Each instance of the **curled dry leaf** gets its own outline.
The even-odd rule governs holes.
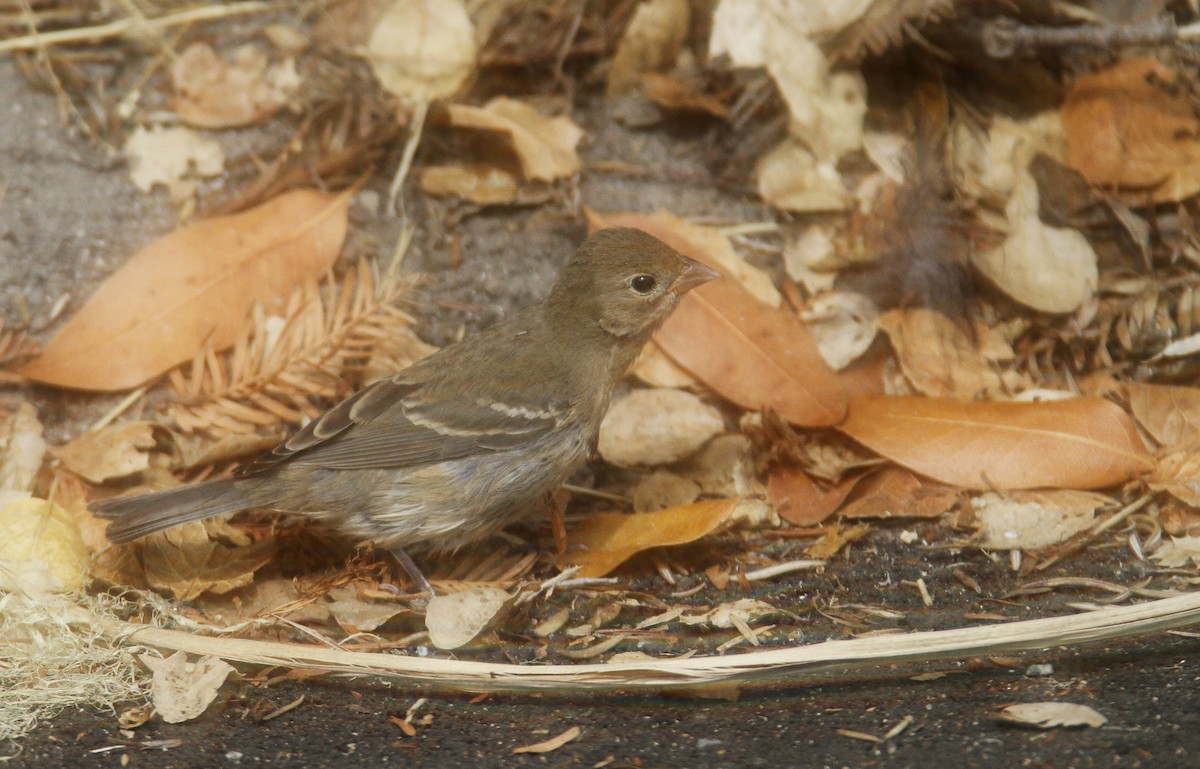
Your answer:
[[[981,490],[1047,487],[1093,489],[1120,483],[1152,470],[1155,462],[1141,441],[1129,416],[1112,402],[1094,396],[1041,403],[1000,403],[912,397],[865,397],[853,402],[846,420],[837,428],[886,458],[926,476],[952,485]]]
[[[158,183],[166,187],[172,201],[179,202],[191,196],[195,190],[199,179],[217,176],[224,170],[225,156],[220,144],[214,139],[182,126],[167,127],[155,126],[147,128],[139,126],[130,136],[123,150],[129,160],[130,173],[134,186],[147,193]]]
[[[1156,58],[1123,58],[1109,68],[1078,77],[1069,89],[1061,109],[1069,164],[1095,186],[1129,192],[1132,200],[1142,203],[1180,201],[1200,191],[1200,147],[1193,104],[1187,87],[1179,87],[1175,73]]]
[[[618,44],[609,70],[606,92],[610,96],[626,93],[635,87],[643,73],[667,71],[673,67],[687,37],[690,19],[690,6],[688,0],[648,0],[637,7]]]
[[[98,289],[88,302],[47,345],[43,353],[21,369],[22,376],[61,387],[106,391],[134,387],[193,357],[206,343],[219,350],[234,343],[251,308],[257,303],[276,313],[296,287],[327,272],[339,254],[346,230],[349,191],[336,195],[301,189],[286,194],[248,212],[203,221],[170,234],[142,249]]]
[[[1061,727],[1091,726],[1098,727],[1107,723],[1108,719],[1094,709],[1086,705],[1060,702],[1037,702],[1010,705],[1001,710],[998,716],[1002,721],[1017,725],[1045,729]]]
[[[578,738],[581,733],[580,727],[574,726],[556,736],[541,742],[529,745],[517,747],[512,749],[512,754],[519,754],[528,753],[541,754],[551,752]]]
[[[144,421],[131,421],[111,424],[99,430],[84,433],[53,452],[68,469],[94,484],[99,484],[111,479],[122,478],[147,469],[150,462],[150,450],[156,446],[156,431],[164,429],[152,423]]]
[[[1165,491],[1181,502],[1195,509],[1200,509],[1200,454],[1190,447],[1185,449],[1169,452],[1160,456],[1153,473],[1148,479],[1148,486],[1157,491]]]
[[[43,436],[43,426],[33,405],[23,401],[13,413],[6,415],[0,422],[0,491],[28,492],[32,490],[35,479],[42,465],[46,449],[46,442]]]
[[[429,631],[430,640],[438,649],[449,650],[458,648],[469,642],[492,623],[511,597],[505,590],[492,587],[476,587],[448,595],[436,595],[430,600],[426,614],[426,625]]]
[[[202,657],[194,662],[189,662],[185,652],[180,651],[167,658],[161,658],[151,654],[142,654],[140,658],[152,671],[151,696],[156,711],[168,723],[180,723],[199,717],[215,699],[222,684],[234,668],[223,660],[213,656]]]
[[[691,455],[710,439],[724,430],[724,421],[719,411],[687,391],[662,389],[638,389],[611,405],[601,424],[597,449],[605,460],[620,466],[658,465],[671,463]]]
[[[81,538],[72,514],[55,503],[26,496],[5,493],[0,495],[0,591],[36,593],[79,590],[88,584],[89,553]]]
[[[491,100],[483,108],[458,104],[447,105],[449,120],[454,127],[497,133],[506,137],[511,144],[524,177],[529,180],[550,181],[575,174],[582,166],[575,149],[585,132],[566,116],[548,117],[524,102],[506,97],[498,97]]]
[[[234,52],[232,62],[222,61],[207,43],[197,42],[185,49],[172,63],[171,75],[176,97],[171,106],[184,122],[194,126],[206,128],[224,128],[242,126],[264,121],[280,109],[299,88],[300,82],[293,58],[270,66],[265,54],[252,45],[242,46]]]
[[[620,513],[601,513],[590,516],[573,534],[571,547],[562,560],[580,566],[579,577],[599,577],[607,574],[633,555],[649,548],[690,543],[718,529],[728,520],[739,503],[738,499],[725,499],[699,502],[656,512],[629,515]]]
[[[1093,525],[1095,510],[1114,501],[1104,495],[1067,489],[1016,492],[1005,495],[987,493],[970,501],[979,530],[981,547],[1003,550],[1044,548],[1064,541]]]
[[[367,51],[372,69],[383,88],[390,93],[403,98],[424,101],[450,97],[457,92],[474,70],[477,51],[474,28],[462,0],[395,0],[379,19],[370,36]]]
[[[890,310],[879,319],[879,326],[888,337],[905,378],[920,393],[932,396],[971,399],[989,395],[994,396],[1005,392],[1004,384],[975,343],[962,327],[938,311],[921,307]]]
[[[783,519],[796,526],[813,526],[822,522],[839,509],[854,487],[862,478],[862,474],[850,475],[831,485],[820,484],[800,468],[778,467],[771,471],[768,483],[768,499]]]
[[[660,213],[650,217],[634,214],[589,214],[592,228],[620,226],[636,227],[654,235],[686,255],[720,271],[726,277],[690,291],[654,337],[667,354],[719,394],[748,409],[772,408],[791,423],[812,426],[834,425],[845,414],[845,396],[840,382],[822,357],[810,332],[795,314],[763,304],[734,281],[711,254],[711,230],[684,223],[669,214]]]
[[[516,201],[521,189],[518,179],[506,170],[497,167],[483,166],[443,165],[423,167],[420,171],[420,183],[425,194],[437,197],[454,196],[479,205],[502,205]]]
[[[1182,387],[1142,383],[1129,383],[1125,385],[1128,395],[1130,408],[1134,416],[1146,431],[1163,447],[1171,447],[1200,442],[1200,388]]]
[[[256,571],[269,563],[273,555],[273,544],[269,541],[229,546],[214,540],[208,531],[213,528],[220,529],[223,524],[217,521],[196,521],[153,534],[143,540],[142,557],[146,580],[154,589],[169,590],[179,601],[189,601],[207,592],[220,594],[250,584]]]
[[[814,337],[825,361],[836,371],[841,371],[865,353],[875,338],[879,322],[879,310],[869,298],[859,293],[844,291],[830,291],[822,294],[809,303],[801,314]]]
[[[1164,541],[1154,552],[1150,557],[1165,568],[1184,568],[1194,564],[1200,564],[1200,536],[1184,536],[1182,537],[1173,537],[1168,541]]]
[[[844,519],[873,518],[928,518],[938,516],[948,511],[958,499],[958,493],[955,489],[920,478],[908,470],[892,467],[887,467],[867,476],[855,486],[848,501],[839,512]]]
[[[1084,235],[1077,230],[1048,226],[1041,221],[1039,214],[1039,195],[1036,182],[1028,171],[1022,171],[1006,206],[1008,231],[1005,241],[999,247],[979,254],[972,259],[972,265],[1014,300],[1039,311],[1059,314],[1073,312],[1094,295],[1099,283],[1097,255]]]

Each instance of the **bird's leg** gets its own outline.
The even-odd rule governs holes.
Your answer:
[[[403,568],[409,576],[413,582],[431,598],[433,598],[435,594],[431,584],[404,549],[396,546],[389,551],[396,560]]]
[[[567,544],[565,526],[563,518],[563,514],[569,501],[569,493],[561,489],[556,491],[548,492],[542,500],[548,514],[557,556],[561,556],[566,552]]]

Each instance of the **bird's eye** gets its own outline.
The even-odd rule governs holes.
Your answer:
[[[644,274],[634,275],[630,280],[630,287],[637,293],[643,295],[647,295],[651,293],[657,285],[657,281],[652,275]]]

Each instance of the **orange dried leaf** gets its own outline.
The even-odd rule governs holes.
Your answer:
[[[303,282],[323,275],[334,263],[345,237],[350,191],[335,195],[301,189],[286,194],[248,212],[203,221],[170,234],[142,249],[108,280],[47,345],[42,355],[25,365],[19,372],[30,379],[63,387],[102,391],[132,388],[193,357],[205,343],[219,349],[233,345],[251,307],[260,302],[269,314],[281,313],[288,296]]]
[[[1179,201],[1200,191],[1200,143],[1194,111],[1188,91],[1177,84],[1174,71],[1154,58],[1131,58],[1120,61],[1109,68],[1080,77],[1070,86],[1061,111],[1069,165],[1083,175],[1088,182],[1099,187],[1135,190],[1139,202]]]
[[[1126,384],[1131,412],[1145,430],[1162,446],[1168,447],[1200,441],[1200,389],[1194,388],[1138,383]]]
[[[837,511],[858,482],[862,479],[862,475],[852,475],[829,487],[823,487],[804,471],[796,468],[777,468],[771,472],[768,482],[768,499],[781,518],[796,526],[812,526],[820,523]]]
[[[922,479],[908,470],[894,467],[887,467],[867,477],[855,487],[852,497],[848,503],[842,507],[840,514],[844,519],[873,518],[925,518],[936,517],[949,510],[957,500],[959,494],[955,489]]]
[[[548,181],[571,175],[579,171],[581,164],[575,148],[585,133],[567,116],[548,117],[528,104],[508,97],[496,97],[481,108],[462,104],[451,104],[447,107],[450,123],[456,127],[497,133],[508,137],[526,179]]]
[[[713,531],[726,522],[740,500],[734,498],[698,502],[650,513],[629,514],[615,513],[599,513],[588,518],[573,536],[574,542],[565,560],[580,566],[579,577],[599,577],[607,574],[633,555],[649,548],[689,543]]]
[[[624,226],[645,230],[685,254],[721,272],[724,277],[689,292],[654,337],[659,346],[674,360],[722,396],[749,410],[772,408],[792,424],[811,426],[835,425],[845,414],[846,400],[841,382],[822,357],[812,336],[800,317],[786,310],[770,307],[756,300],[710,253],[711,246],[704,241],[715,231],[688,224],[666,213],[649,216],[630,214],[590,215],[593,228]]]
[[[876,452],[916,472],[948,484],[975,489],[1015,489],[1045,487],[1092,489],[1117,484],[1153,469],[1155,462],[1140,440],[1130,417],[1112,402],[1094,396],[1039,403],[979,402],[917,397],[870,397],[856,400],[839,429]]]

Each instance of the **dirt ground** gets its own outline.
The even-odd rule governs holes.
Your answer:
[[[977,660],[904,670],[886,670],[743,692],[737,700],[672,695],[583,697],[434,694],[398,683],[330,678],[259,689],[247,683],[226,685],[220,704],[197,721],[171,726],[154,720],[128,737],[110,713],[69,710],[8,751],[7,767],[98,766],[208,767],[219,766],[329,767],[358,766],[732,767],[787,766],[1189,767],[1200,752],[1200,639],[1188,636],[1166,636],[1101,647],[1057,649],[1000,660]],[[683,217],[717,216],[745,221],[769,218],[759,205],[695,181],[704,174],[688,137],[620,129],[596,105],[573,116],[591,135],[583,154],[588,162],[620,161],[662,171],[645,177],[587,172],[578,190],[547,205],[468,216],[453,227],[463,259],[454,263],[443,210],[432,207],[415,216],[419,227],[408,265],[426,276],[412,306],[425,339],[438,345],[546,294],[556,267],[583,232],[578,202],[599,209],[670,210]],[[61,318],[79,308],[88,291],[138,248],[173,227],[174,215],[164,199],[135,191],[120,160],[65,133],[53,97],[32,92],[8,61],[0,61],[0,299],[5,320],[15,323],[28,316],[43,340],[53,331],[50,310],[67,295]],[[885,607],[905,614],[886,628],[927,629],[968,625],[964,614],[987,611],[1018,619],[1071,612],[1066,602],[1098,597],[1073,591],[1006,601],[1007,592],[1022,582],[1008,567],[976,551],[901,546],[895,530],[883,527],[824,573],[787,577],[755,589],[752,596],[800,608],[820,600]],[[1088,704],[1108,718],[1106,726],[1084,729],[1028,730],[1000,724],[995,712],[1007,703],[1052,700]],[[1129,584],[1150,573],[1128,554],[1108,550],[1069,558],[1043,576],[1088,576]],[[34,390],[53,442],[108,406],[106,401]],[[386,251],[396,226],[362,205],[352,226],[363,243]],[[788,637],[809,641],[844,636],[848,629],[806,609]],[[544,740],[577,726],[580,737],[551,753],[513,755],[512,748]],[[409,738],[387,717],[404,714],[422,697],[415,719],[433,716]],[[925,578],[936,600],[930,609],[902,581]],[[977,596],[952,577],[954,569],[965,570],[984,587]],[[254,718],[303,696],[302,704],[269,722]],[[656,577],[645,577],[647,592],[668,590]],[[930,681],[912,678],[931,669],[947,673]],[[910,717],[909,726],[888,740],[881,737]],[[520,639],[505,653],[521,658]],[[731,585],[728,600],[744,596]]]

